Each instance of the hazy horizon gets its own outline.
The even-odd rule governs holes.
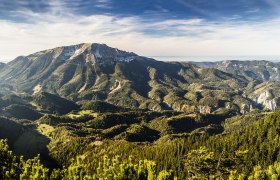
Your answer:
[[[280,56],[180,56],[172,55],[168,56],[148,55],[141,55],[139,56],[144,56],[150,58],[161,61],[174,61],[181,62],[179,61],[188,62],[192,62],[190,61],[197,62],[212,62],[228,60],[250,61],[255,61],[253,60],[259,61],[263,60],[267,61],[276,62],[280,62]],[[4,60],[0,59],[0,62],[5,63],[7,63],[15,59],[16,57],[10,60]]]

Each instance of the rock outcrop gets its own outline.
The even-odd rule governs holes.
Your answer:
[[[265,109],[272,110],[273,110],[273,111],[277,109],[278,105],[279,97],[275,97],[272,91],[271,90],[267,90],[261,94],[260,95],[257,100],[257,103],[262,105]]]

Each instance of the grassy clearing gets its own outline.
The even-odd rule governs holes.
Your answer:
[[[79,117],[86,116],[97,117],[98,113],[95,112],[91,110],[84,110],[80,111],[76,113],[71,113],[67,114],[68,117],[72,119],[81,118]]]
[[[37,128],[38,131],[42,134],[50,138],[50,134],[54,131],[54,127],[51,126],[46,124],[40,124]]]

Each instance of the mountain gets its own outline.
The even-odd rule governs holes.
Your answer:
[[[109,47],[104,44],[97,44],[82,44],[71,46],[60,47],[35,53],[25,57],[21,56],[12,61],[7,64],[7,68],[0,72],[0,78],[4,86],[11,86],[13,91],[20,93],[36,94],[38,92],[44,91],[62,96],[75,101],[86,100],[96,100],[105,101],[115,105],[122,106],[136,107],[153,110],[166,110],[170,109],[181,111],[209,113],[221,108],[225,108],[234,109],[240,111],[247,111],[254,103],[242,95],[241,91],[248,84],[248,80],[243,77],[223,72],[216,69],[203,69],[187,63],[167,62],[158,61],[131,53]]]
[[[250,99],[254,99],[254,101],[258,104],[262,106],[262,108],[270,110],[276,110],[279,106],[280,108],[280,82],[278,81],[266,81],[264,82],[259,84],[254,87],[251,91],[248,96]]]
[[[17,94],[19,95],[13,94],[7,95],[0,97],[0,115],[4,115],[5,117],[12,118],[29,120],[34,121],[40,118],[47,113],[60,115],[62,114],[66,114],[72,111],[78,110],[80,106],[73,102],[50,93],[44,92],[39,92],[34,95],[22,94]]]
[[[100,44],[81,44],[73,46],[60,47],[35,53],[25,57],[22,56],[17,58],[11,62],[7,64],[8,67],[0,73],[1,80],[14,86],[14,90],[31,93],[45,89],[56,93],[68,95],[73,92],[85,90],[94,85],[95,81],[100,78],[98,66],[105,67],[117,61],[120,62],[124,62],[129,61],[136,56],[135,54],[126,52]]]
[[[188,63],[197,65],[198,66],[202,68],[214,68],[217,63],[218,62],[209,62],[205,61],[199,62],[193,61],[189,61]]]
[[[213,68],[218,69],[222,71],[234,74],[239,75],[245,76],[247,79],[254,80],[268,81],[269,80],[280,80],[280,63],[276,62],[264,61],[247,61],[229,60],[225,60],[227,61],[209,62],[192,62],[192,63],[204,68]]]
[[[254,101],[258,105],[262,108],[270,110],[276,110],[280,105],[280,91],[279,93],[280,85],[279,83],[280,79],[280,62],[258,61],[248,61],[226,60],[228,61],[210,62],[192,62],[192,63],[204,68],[214,68],[229,73],[245,77],[250,82],[245,90],[246,96]]]
[[[280,80],[280,63],[276,63],[267,61],[245,61],[247,62],[239,61],[222,61],[224,62],[217,63],[215,67],[216,68],[230,73],[242,75],[248,78],[261,80],[265,81],[272,80]]]
[[[43,90],[64,96],[75,95],[82,93],[87,97],[87,93],[106,85],[108,78],[107,76],[114,71],[114,65],[117,63],[124,63],[132,61],[134,59],[140,60],[145,59],[134,54],[119,50],[115,48],[111,48],[103,44],[81,44],[73,46],[59,47],[54,49],[38,52],[25,57],[22,56],[7,64],[7,69],[1,71],[0,75],[2,83],[2,87],[6,86],[11,87],[10,91],[22,92],[26,92],[30,94],[39,92]]]
[[[47,112],[50,112],[56,114],[65,114],[78,109],[78,104],[77,106],[74,102],[67,100],[55,95],[47,93],[48,92],[38,92],[32,96],[33,102],[34,105],[38,108],[43,110]]]
[[[280,105],[280,82],[277,78],[277,74],[271,71],[276,68],[277,64],[264,61],[258,62],[225,62],[195,63],[163,62],[141,56],[109,47],[103,44],[79,44],[79,45],[60,47],[35,53],[24,57],[19,57],[6,65],[0,72],[0,138],[7,139],[12,151],[17,155],[22,155],[26,158],[36,158],[25,161],[19,158],[13,157],[7,148],[6,141],[0,139],[0,149],[4,163],[11,162],[20,168],[16,170],[12,169],[10,165],[0,173],[0,177],[11,178],[10,174],[18,171],[17,177],[26,177],[19,173],[37,173],[44,172],[49,173],[41,177],[50,177],[61,180],[67,171],[76,177],[84,177],[86,172],[99,172],[100,167],[104,167],[104,177],[108,177],[108,158],[112,159],[113,167],[123,167],[118,161],[124,162],[130,156],[139,162],[155,161],[148,168],[159,171],[171,169],[170,174],[174,174],[180,179],[187,179],[193,172],[188,170],[196,169],[211,164],[207,170],[203,169],[202,173],[206,172],[206,176],[196,176],[200,179],[208,179],[210,170],[219,168],[216,177],[224,177],[233,176],[244,173],[244,177],[259,169],[259,165],[272,171],[270,166],[279,160],[279,111],[272,113],[261,110],[276,110]],[[30,171],[37,166],[43,168],[40,162],[50,169]],[[168,171],[164,171],[159,177],[167,178]],[[133,174],[140,171],[131,171],[131,162],[128,167]],[[269,76],[264,76],[265,69],[269,72]],[[106,163],[106,167],[100,164],[100,160]],[[10,160],[18,159],[21,164]],[[94,173],[86,177],[96,177]],[[73,176],[65,176],[66,180]],[[39,153],[41,157],[34,157]],[[63,170],[58,167],[67,168]]]
[[[197,112],[204,113],[208,113],[231,110],[243,113],[259,108],[276,109],[280,103],[278,93],[270,87],[268,85],[260,89],[258,85],[266,81],[279,80],[280,76],[279,71],[279,63],[275,63],[266,61],[232,61],[193,63],[165,62],[157,61],[153,59],[140,56],[134,53],[120,50],[116,48],[111,48],[104,44],[89,43],[70,46],[59,47],[39,52],[26,56],[21,56],[10,62],[6,66],[0,73],[1,85],[1,93],[12,91],[19,93],[35,94],[39,92],[46,92],[64,97],[73,101],[91,100],[107,102],[114,105],[126,107],[134,107],[156,111],[167,110],[171,110],[182,111],[192,113]],[[273,97],[271,103],[269,98],[261,98],[266,91],[272,91]]]

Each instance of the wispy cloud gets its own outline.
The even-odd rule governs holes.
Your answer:
[[[194,4],[188,1],[184,0],[175,0],[175,1],[183,6],[184,6],[188,9],[191,9],[200,13],[201,14],[205,15],[209,17],[210,15],[210,17],[214,15],[214,12],[211,12],[205,9],[198,7]]]
[[[0,59],[5,59],[10,60],[19,55],[26,55],[41,50],[58,46],[68,45],[86,42],[92,42],[103,43],[126,50],[135,52],[142,55],[167,56],[177,55],[178,56],[205,56],[228,55],[280,55],[278,48],[280,45],[280,19],[275,18],[267,21],[250,23],[239,21],[233,21],[229,20],[224,22],[209,21],[201,18],[181,19],[168,19],[159,21],[150,19],[144,19],[138,16],[126,16],[122,17],[111,15],[83,15],[75,13],[71,7],[65,6],[64,1],[52,0],[48,5],[48,11],[40,12],[24,9],[17,9],[16,14],[30,21],[17,22],[9,20],[0,20]],[[102,0],[100,3],[108,3],[108,1]]]
[[[252,8],[248,10],[245,12],[249,14],[256,13],[257,13],[261,10],[258,8]]]
[[[111,1],[109,0],[97,0],[96,3],[95,7],[107,9],[111,9],[112,8]]]

